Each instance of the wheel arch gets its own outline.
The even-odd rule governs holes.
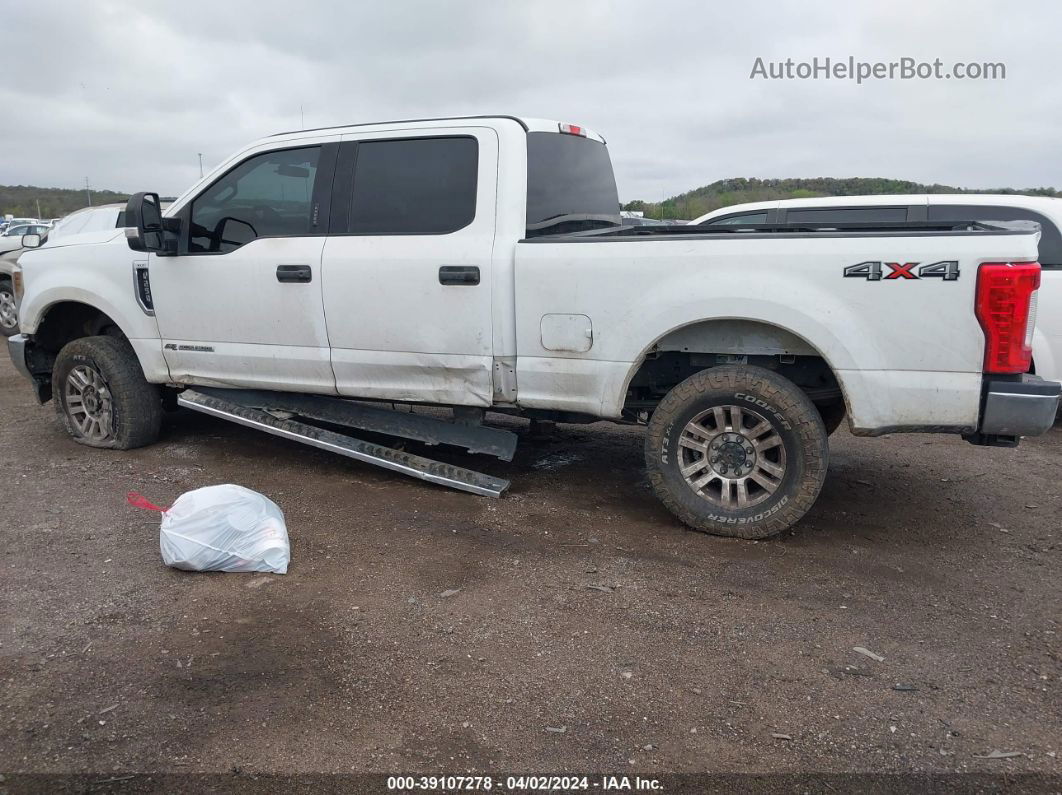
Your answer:
[[[43,350],[56,353],[67,343],[79,338],[100,335],[116,336],[128,340],[128,335],[117,320],[112,315],[89,303],[68,299],[60,299],[48,305],[38,313],[36,325],[33,333],[35,345]]]
[[[789,357],[818,361],[835,382],[846,408],[850,412],[849,398],[836,363],[837,356],[826,353],[821,346],[814,343],[804,334],[775,322],[749,317],[719,317],[692,320],[669,329],[644,348],[627,372],[622,394],[629,400],[632,387],[653,361],[666,354],[676,354],[689,360],[689,373],[728,363],[725,357],[747,357],[750,363],[755,359],[761,366],[772,357],[781,364]],[[724,357],[722,361],[710,361],[714,357]]]

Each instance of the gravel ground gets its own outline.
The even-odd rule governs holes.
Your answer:
[[[685,531],[650,494],[641,471],[641,431],[607,425],[559,427],[551,441],[523,440],[513,464],[455,454],[451,459],[514,480],[510,495],[497,501],[451,492],[189,412],[170,415],[161,443],[133,452],[98,451],[76,445],[58,431],[51,406],[39,407],[5,358],[0,366],[3,575],[0,608],[0,771],[117,774],[124,772],[565,772],[906,772],[1061,773],[1059,520],[1062,515],[1062,427],[1012,450],[974,448],[956,438],[914,435],[860,440],[842,431],[833,438],[830,477],[816,507],[790,535],[765,543],[726,540]],[[126,506],[125,493],[136,489],[163,506],[188,489],[229,481],[262,491],[284,509],[293,547],[288,575],[195,574],[166,569],[158,557],[158,515]]]

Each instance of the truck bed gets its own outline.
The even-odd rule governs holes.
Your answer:
[[[751,340],[777,355],[821,357],[835,374],[845,397],[854,431],[871,436],[897,430],[969,431],[977,427],[985,337],[973,310],[978,267],[983,262],[1036,261],[1038,224],[968,222],[710,227],[633,227],[528,239],[517,246],[515,277],[520,403],[614,417],[622,415],[623,402],[639,362],[669,351],[713,355],[746,354]],[[583,324],[593,343],[588,349],[543,341],[543,320],[546,316]]]

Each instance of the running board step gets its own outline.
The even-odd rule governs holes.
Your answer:
[[[403,412],[338,398],[282,392],[199,387],[194,390],[201,394],[248,408],[286,411],[310,419],[418,441],[431,445],[446,444],[464,448],[469,452],[487,454],[506,461],[512,461],[519,437],[513,432],[481,425],[471,425],[456,423],[425,414]]]
[[[401,451],[292,420],[278,419],[265,412],[193,390],[186,390],[178,396],[178,405],[284,438],[289,439],[426,481],[483,496],[500,497],[510,485],[509,481]]]

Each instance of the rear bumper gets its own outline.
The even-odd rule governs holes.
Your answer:
[[[7,338],[8,348],[11,360],[15,367],[21,375],[28,379],[33,379],[33,376],[29,368],[26,357],[26,351],[27,337],[22,334],[16,334]]]
[[[979,432],[986,435],[1015,436],[1036,436],[1044,433],[1053,426],[1059,406],[1059,398],[1062,387],[1058,382],[1047,381],[1034,375],[1026,374],[1015,380],[986,380],[985,395]]]

